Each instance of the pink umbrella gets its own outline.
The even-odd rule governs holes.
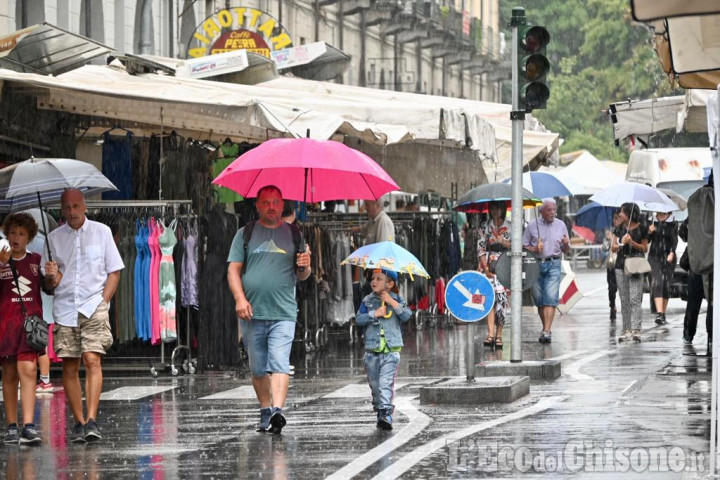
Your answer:
[[[256,197],[259,188],[271,184],[276,186],[281,190],[284,199],[311,202],[350,199],[376,200],[386,193],[400,189],[393,179],[370,157],[339,142],[328,140],[317,140],[308,138],[271,139],[240,156],[225,169],[212,183],[228,188],[245,197]]]

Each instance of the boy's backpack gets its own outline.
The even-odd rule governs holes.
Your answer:
[[[712,272],[713,268],[714,254],[714,189],[705,185],[694,193],[688,198],[688,249],[690,269],[697,274],[706,274]]]
[[[241,274],[245,274],[248,262],[248,247],[256,221],[251,221],[245,225],[243,233],[243,246],[244,260]],[[296,254],[301,252],[302,236],[299,228],[293,224],[288,224],[291,230]]]

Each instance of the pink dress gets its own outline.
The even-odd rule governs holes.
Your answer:
[[[150,281],[150,302],[152,335],[150,343],[155,344],[159,343],[161,338],[160,315],[160,304],[159,297],[160,293],[159,284],[159,278],[161,258],[162,255],[159,244],[159,238],[162,233],[161,228],[157,221],[152,217],[149,222],[150,232],[148,239],[148,243],[151,254]]]

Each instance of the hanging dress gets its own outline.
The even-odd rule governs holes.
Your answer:
[[[182,259],[181,306],[186,307],[191,306],[197,308],[199,304],[198,297],[198,249],[197,245],[198,237],[197,223],[190,227],[189,231],[183,241],[184,245],[184,251]]]
[[[158,239],[160,249],[162,254],[160,260],[159,283],[159,307],[160,329],[160,337],[163,342],[175,341],[177,337],[176,310],[176,300],[177,292],[173,251],[177,243],[177,238],[174,231],[176,220],[166,227],[163,222],[159,220],[160,225],[163,232]]]
[[[145,339],[143,325],[143,298],[145,290],[142,278],[143,274],[143,267],[145,256],[144,240],[143,235],[144,227],[141,223],[140,219],[136,219],[136,228],[137,232],[134,239],[135,242],[136,254],[134,274],[134,302],[135,332],[136,336],[141,339]]]
[[[160,319],[159,315],[160,311],[159,296],[159,274],[161,253],[158,240],[162,232],[160,226],[154,218],[151,218],[149,222],[149,234],[148,243],[151,255],[149,283],[150,287],[150,314],[151,336],[151,343],[156,344],[160,342]]]

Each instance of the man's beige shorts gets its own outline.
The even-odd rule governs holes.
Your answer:
[[[109,308],[106,302],[102,301],[90,318],[78,313],[78,327],[69,327],[57,324],[53,327],[53,346],[58,358],[80,358],[84,352],[92,352],[103,354],[112,346],[113,340],[109,320]]]

